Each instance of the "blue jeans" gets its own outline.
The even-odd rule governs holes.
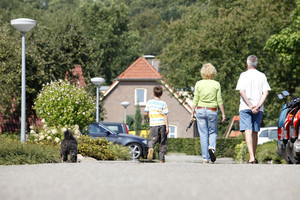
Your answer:
[[[200,108],[202,109],[196,109],[196,115],[198,131],[200,136],[200,140],[202,156],[204,161],[206,161],[210,160],[210,155],[209,157],[208,149],[211,148],[216,149],[217,131],[218,113],[217,111],[213,111],[205,108]]]

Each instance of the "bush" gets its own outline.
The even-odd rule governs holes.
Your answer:
[[[263,163],[267,163],[269,162],[277,164],[284,163],[286,163],[284,159],[277,154],[277,141],[271,141],[258,146],[257,148],[256,157],[259,162]]]
[[[112,142],[108,142],[107,139],[93,138],[88,137],[90,136],[81,136],[79,140],[78,149],[78,153],[79,153],[83,156],[88,156],[94,158],[98,160],[115,160],[119,158],[125,160],[131,159],[130,158],[130,149],[126,147],[120,146],[122,145],[113,144]]]
[[[236,145],[235,149],[234,160],[235,160],[241,163],[245,161],[247,158],[247,157],[249,158],[247,146],[245,141],[240,142],[242,143]]]
[[[201,155],[201,150],[200,139],[198,138],[168,138],[168,142],[167,149],[168,152],[179,153],[183,153],[189,155]],[[234,149],[237,144],[242,143],[240,142],[244,139],[233,139],[229,138],[229,139],[228,139],[221,138],[217,139],[216,153],[217,157],[233,157],[234,155],[235,150]]]
[[[261,163],[275,163],[277,164],[282,163],[286,163],[284,159],[277,154],[277,141],[271,141],[258,146],[256,152],[256,159]],[[240,144],[236,145],[235,150],[235,154],[234,159],[237,161],[241,162],[245,162],[249,160],[249,155],[247,146],[245,141],[244,141]]]
[[[17,165],[28,164],[51,163],[56,163],[60,162],[60,150],[57,146],[53,146],[37,144],[31,144],[27,143],[25,144],[21,144],[19,140],[15,140],[7,137],[5,135],[1,135],[0,138],[0,165]]]
[[[30,142],[35,143],[46,144],[50,144],[59,145],[61,142],[62,141],[64,132],[68,129],[72,130],[74,137],[78,139],[80,138],[81,134],[80,130],[78,125],[68,126],[57,126],[49,127],[45,124],[39,129],[35,128],[37,127],[31,126],[30,127],[30,133],[28,137],[27,138]]]
[[[59,80],[54,82],[48,83],[43,88],[34,103],[35,104],[34,108],[38,117],[45,119],[47,125],[52,126],[56,126],[61,125],[61,126],[78,124],[81,129],[88,125],[94,118],[94,111],[95,106],[92,99],[83,88],[70,83],[66,81]]]

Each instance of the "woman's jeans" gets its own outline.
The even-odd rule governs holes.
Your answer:
[[[213,111],[205,108],[200,108],[202,109],[196,109],[196,115],[198,131],[200,136],[200,140],[202,156],[204,161],[206,161],[210,160],[210,155],[209,157],[208,149],[211,148],[216,149],[217,131],[218,113],[217,111]]]

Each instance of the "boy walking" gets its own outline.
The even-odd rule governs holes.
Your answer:
[[[149,150],[147,158],[148,160],[152,160],[153,158],[154,148],[156,143],[159,143],[159,159],[160,163],[164,163],[165,161],[165,156],[167,148],[167,134],[169,133],[168,120],[167,114],[168,112],[168,108],[166,102],[163,101],[159,98],[163,95],[163,90],[161,86],[155,86],[153,89],[154,99],[149,100],[146,105],[145,110],[146,119],[150,125],[149,146]]]

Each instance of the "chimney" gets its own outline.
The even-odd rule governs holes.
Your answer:
[[[158,71],[159,71],[159,62],[160,64],[159,60],[156,60],[154,55],[145,55],[143,56],[151,65],[152,66]]]

